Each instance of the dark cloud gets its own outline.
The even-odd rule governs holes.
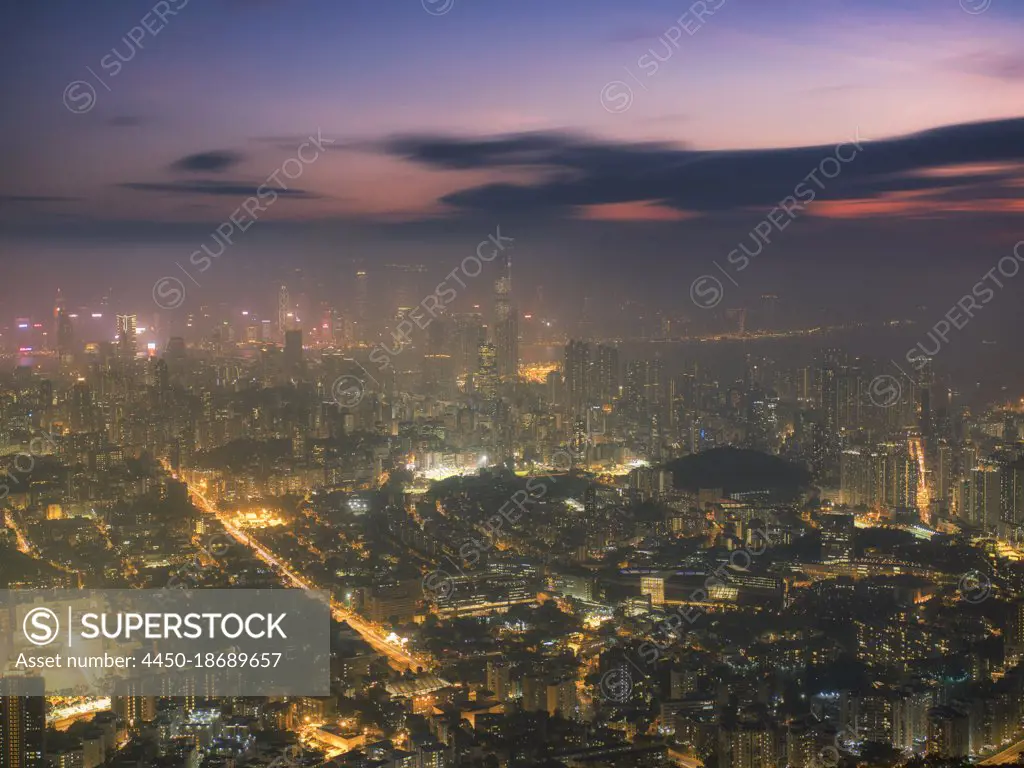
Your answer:
[[[54,203],[73,202],[81,199],[77,197],[33,195],[0,195],[0,202],[17,203]]]
[[[171,169],[175,171],[192,172],[223,172],[241,162],[244,158],[241,154],[229,151],[215,150],[186,156],[172,163]]]
[[[230,196],[243,197],[256,196],[259,184],[243,181],[196,180],[185,182],[129,182],[118,185],[123,188],[139,191],[220,196]],[[315,199],[319,196],[305,190],[294,188],[285,189],[274,185],[267,185],[266,189],[275,191],[278,196],[296,199]]]
[[[384,144],[384,151],[430,167],[449,170],[531,167],[544,171],[533,184],[496,183],[461,190],[444,197],[442,201],[466,210],[497,211],[548,211],[590,205],[655,200],[682,210],[713,212],[773,205],[786,196],[826,158],[835,156],[836,145],[733,151],[700,151],[659,144],[629,144],[600,141],[563,133],[532,133],[471,140],[442,136],[404,136],[391,139]],[[956,176],[919,176],[922,170],[957,165],[1024,161],[1024,118],[943,127],[907,136],[874,141],[861,137],[863,149],[832,179],[822,179],[825,189],[814,188],[818,199],[858,199],[886,192],[949,189],[960,184]],[[966,183],[977,183],[992,177],[971,176]],[[849,141],[856,137],[856,129],[851,127]],[[846,146],[845,157],[854,150]]]

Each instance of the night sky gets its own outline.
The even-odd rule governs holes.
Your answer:
[[[848,303],[852,311],[892,310],[956,298],[958,282],[984,271],[1024,236],[1024,5],[1014,0],[713,0],[693,5],[659,0],[170,0],[164,2],[18,0],[0,10],[3,160],[0,182],[0,241],[8,274],[0,299],[17,311],[35,311],[58,284],[84,301],[112,286],[131,310],[149,300],[149,286],[192,252],[311,135],[334,141],[210,271],[195,300],[207,300],[226,288],[259,290],[296,262],[325,271],[354,259],[454,264],[497,224],[516,239],[518,262],[529,284],[567,285],[594,296],[627,279],[626,292],[668,303],[747,237],[752,228],[841,142],[863,139],[864,149],[747,271],[734,297],[739,301],[769,291],[808,304]]]

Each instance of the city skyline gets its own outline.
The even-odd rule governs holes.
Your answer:
[[[43,0],[0,7],[3,167],[0,208],[0,768],[953,768],[1024,764],[1024,305],[1024,5],[1017,0],[143,0],[102,3]]]

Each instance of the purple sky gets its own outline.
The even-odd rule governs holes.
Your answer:
[[[923,263],[937,271],[969,272],[1017,241],[1024,185],[1024,60],[1024,6],[1015,0],[721,0],[697,3],[645,0],[183,0],[82,3],[7,3],[0,12],[5,172],[0,178],[0,244],[11,257],[8,284],[52,281],[55,270],[86,292],[126,275],[143,287],[195,250],[317,131],[334,141],[261,216],[230,258],[256,266],[297,257],[442,261],[505,222],[521,243],[520,263],[571,274],[582,263],[613,269],[625,247],[638,268],[671,269],[686,284],[730,251],[836,144],[860,137],[867,147],[776,246],[771,258],[790,272],[764,269],[752,291],[792,288],[791,270],[835,253],[818,289],[833,284],[860,259],[907,266],[907,274],[892,277],[893,291],[905,294]]]

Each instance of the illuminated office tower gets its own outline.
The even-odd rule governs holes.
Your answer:
[[[641,595],[650,595],[652,606],[663,606],[665,603],[665,577],[660,575],[654,575],[650,576],[641,576]]]
[[[286,331],[290,330],[294,314],[292,310],[290,295],[287,286],[281,285],[278,292],[278,313],[277,324],[278,338],[283,342],[285,338]]]
[[[493,401],[497,399],[498,384],[497,363],[497,354],[496,345],[489,343],[479,344],[478,353],[478,360],[476,380],[476,389],[484,400]]]
[[[122,354],[127,357],[134,357],[136,352],[137,336],[137,316],[133,314],[129,315],[116,315],[116,321],[117,343]]]
[[[496,348],[498,377],[503,381],[514,381],[518,376],[519,361],[518,320],[517,313],[512,298],[511,256],[507,254],[505,264],[506,273],[495,281],[494,289],[495,293],[494,306],[495,321],[494,330],[494,343]]]
[[[4,768],[44,768],[46,702],[44,697],[17,695],[23,692],[27,679],[0,680],[0,765]]]

